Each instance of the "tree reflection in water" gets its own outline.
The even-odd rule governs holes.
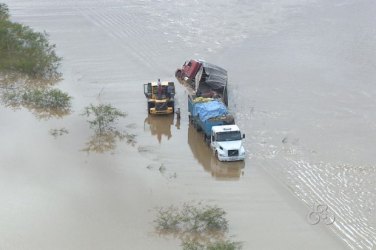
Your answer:
[[[96,133],[90,137],[90,140],[86,143],[86,147],[82,149],[82,151],[89,152],[99,153],[103,153],[115,150],[118,142],[125,140],[129,144],[133,146],[135,146],[136,142],[135,137],[136,139],[136,135],[118,131],[116,130],[111,130],[109,131],[105,131],[101,133]]]
[[[70,114],[71,112],[71,97],[66,93],[52,87],[57,81],[57,79],[53,79],[49,80],[45,79],[36,79],[20,74],[12,73],[14,74],[3,74],[0,79],[0,95],[1,103],[5,106],[16,110],[23,108],[27,109],[34,114],[37,118],[46,120],[52,118],[60,118]]]

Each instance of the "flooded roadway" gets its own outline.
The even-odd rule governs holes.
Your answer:
[[[131,1],[37,1],[14,0],[6,1],[14,21],[25,23],[40,31],[46,30],[64,60],[62,65],[63,81],[57,86],[73,96],[73,113],[62,118],[43,120],[26,110],[12,110],[1,106],[0,187],[0,249],[176,249],[181,244],[178,239],[159,237],[153,231],[154,207],[193,201],[203,201],[223,207],[228,213],[231,234],[247,249],[339,249],[347,248],[370,249],[375,245],[375,168],[371,142],[376,140],[375,93],[375,58],[374,5],[370,0],[359,3],[352,1],[328,3],[321,1],[216,1],[179,1],[175,2]],[[158,78],[173,80],[174,70],[190,57],[204,58],[228,69],[230,80],[230,105],[242,130],[246,133],[246,144],[249,157],[245,162],[226,167],[212,156],[198,133],[188,126],[186,91],[177,85],[177,97],[182,113],[180,122],[172,117],[148,117],[142,84]],[[116,140],[105,154],[87,150],[93,134],[81,112],[88,104],[109,103],[129,114],[116,127],[136,135],[136,144]],[[326,203],[337,218],[333,225],[310,225],[306,218],[313,202]],[[69,132],[60,136],[51,136],[50,129],[63,129]],[[186,15],[187,7],[197,10]]]

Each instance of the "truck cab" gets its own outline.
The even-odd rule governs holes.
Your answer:
[[[244,133],[242,136],[240,129],[237,125],[224,125],[220,126],[213,126],[211,132],[210,146],[215,154],[219,161],[240,161],[245,159],[245,150],[243,144],[243,140],[245,137]]]
[[[196,75],[202,64],[203,63],[198,60],[196,60],[192,59],[192,60],[185,61],[185,62],[182,67],[182,68],[176,70],[175,75],[176,77],[186,81],[194,81],[194,79]]]

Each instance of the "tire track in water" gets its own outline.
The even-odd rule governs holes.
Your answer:
[[[339,181],[335,182],[335,179],[332,179],[334,183],[330,183],[327,178],[321,178],[322,173],[327,174],[316,165],[300,160],[302,161],[293,161],[293,162],[297,168],[303,169],[303,171],[296,171],[294,173],[302,172],[303,174],[299,176],[300,182],[305,184],[307,189],[311,190],[320,200],[331,207],[337,216],[335,225],[340,232],[347,237],[341,237],[352,239],[352,246],[365,247],[371,249],[373,244],[371,240],[375,237],[375,231],[367,225],[367,220],[356,214],[355,211],[359,210],[355,204],[351,204],[353,200],[348,195],[344,195],[336,190],[341,184]],[[329,169],[331,168],[329,164],[324,164],[324,167]],[[323,192],[315,192],[315,190],[327,190]],[[335,194],[339,195],[338,197],[329,194]],[[315,201],[310,199],[311,204]],[[332,173],[328,169],[327,172]]]
[[[313,164],[304,160],[295,160],[285,156],[281,150],[278,154],[282,154],[284,161],[290,170],[287,171],[288,175],[285,182],[288,185],[293,187],[292,191],[308,205],[310,205],[318,201],[329,206],[336,216],[336,222],[333,226],[337,234],[349,244],[353,248],[361,248],[372,249],[376,233],[369,224],[366,218],[357,213],[360,209],[356,202],[361,199],[355,199],[341,192],[343,184],[340,179],[336,178],[332,164],[326,163]],[[358,194],[360,192],[353,190],[352,193]],[[277,154],[276,159],[279,157]]]
[[[282,164],[274,162],[272,165],[281,166],[287,166],[288,170],[281,174],[282,181],[290,188],[293,193],[309,206],[318,201],[329,206],[336,216],[336,221],[331,227],[339,237],[345,241],[351,248],[358,249],[371,249],[376,243],[375,239],[376,235],[374,228],[370,225],[370,221],[359,213],[361,206],[357,205],[357,201],[361,202],[362,198],[354,199],[350,195],[341,193],[342,185],[341,180],[330,177],[334,172],[330,164],[320,164],[328,170],[320,169],[316,164],[312,164],[303,160],[296,160],[285,158]],[[275,155],[275,161],[280,157],[281,151]],[[374,207],[374,204],[371,204],[367,207]],[[277,173],[271,173],[274,175]]]
[[[293,114],[276,112],[274,106],[270,112],[266,107],[261,110],[257,107],[257,103],[249,103],[249,99],[245,95],[238,91],[237,105],[234,110],[238,111],[235,116],[240,127],[246,129],[245,133],[253,134],[251,140],[246,141],[246,148],[251,149],[249,154],[251,161],[259,162],[268,173],[290,189],[295,196],[309,207],[318,202],[327,205],[335,215],[335,223],[327,226],[352,249],[373,249],[376,245],[376,188],[374,180],[376,179],[376,165],[363,165],[354,163],[338,162],[323,159],[319,151],[324,149],[318,148],[314,150],[299,142],[295,143],[293,136],[294,132],[281,130],[286,123],[285,119],[291,117]],[[272,124],[277,122],[278,129]],[[264,100],[265,104],[269,100]]]

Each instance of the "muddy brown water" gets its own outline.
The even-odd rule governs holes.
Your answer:
[[[72,113],[64,117],[41,120],[26,109],[14,110],[1,106],[0,187],[0,249],[178,249],[181,243],[178,238],[157,235],[154,230],[155,207],[201,201],[225,208],[234,240],[243,242],[244,249],[372,249],[375,244],[375,169],[372,143],[376,141],[375,60],[374,3],[369,1],[280,1],[179,1],[46,1],[7,0],[13,20],[29,25],[40,31],[46,30],[57,47],[58,54],[64,58],[61,69],[64,79],[56,86],[72,95]],[[174,69],[191,57],[204,58],[229,70],[230,106],[240,127],[245,133],[248,158],[244,163],[224,164],[215,159],[201,137],[188,123],[186,91],[181,85],[177,85],[177,100],[183,114],[180,121],[173,117],[152,117],[147,114],[142,84],[157,79],[174,80]],[[117,138],[106,153],[85,150],[95,134],[80,112],[91,103],[109,103],[129,114],[126,118],[120,119],[116,127],[121,131],[136,135],[134,146]],[[313,202],[325,203],[336,216],[336,223],[311,225],[306,218]],[[53,137],[50,132],[56,130],[67,131]]]

